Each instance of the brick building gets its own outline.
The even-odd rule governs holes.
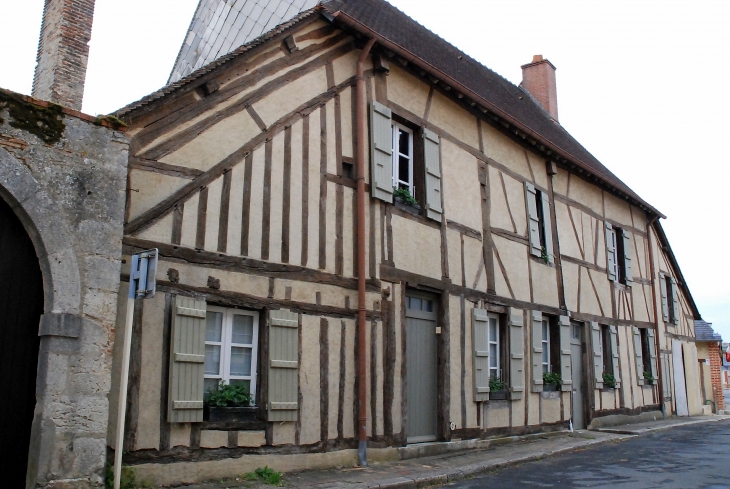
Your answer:
[[[704,402],[711,401],[713,408],[713,412],[725,409],[724,400],[722,378],[721,378],[725,353],[722,347],[722,337],[712,329],[712,323],[701,320],[695,321],[695,328],[702,394],[702,398]]]

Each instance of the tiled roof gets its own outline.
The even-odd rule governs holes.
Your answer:
[[[265,33],[278,25],[291,19],[300,13],[317,5],[319,0],[200,0],[175,64],[168,80],[168,84],[176,82],[202,67],[212,62]]]
[[[715,332],[712,327],[712,323],[709,323],[703,320],[695,320],[694,324],[695,326],[695,336],[698,341],[712,341],[721,342],[722,340],[721,335]]]

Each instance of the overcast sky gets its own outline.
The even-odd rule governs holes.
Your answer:
[[[390,0],[401,10],[515,84],[521,80],[520,65],[531,61],[533,54],[542,54],[556,66],[560,121],[583,145],[648,202],[669,217],[662,222],[701,313],[728,341],[730,337],[730,245],[728,187],[730,168],[726,142],[730,133],[730,100],[727,95],[728,63],[724,58],[730,55],[730,0],[622,0],[600,1],[572,0]],[[198,0],[97,0],[83,111],[91,114],[109,113],[165,85]],[[30,94],[44,0],[1,0],[0,5],[0,87]]]

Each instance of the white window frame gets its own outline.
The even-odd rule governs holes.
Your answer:
[[[396,122],[392,122],[392,167],[393,173],[392,175],[394,188],[399,188],[401,184],[406,185],[411,195],[415,197],[414,174],[413,170],[414,154],[414,134],[412,130]],[[409,162],[409,181],[404,181],[399,179],[399,158],[402,156],[408,158]],[[403,154],[399,152],[398,144],[399,140],[398,135],[399,130],[409,134],[409,154]]]
[[[488,337],[488,351],[490,352],[489,379],[495,378],[501,380],[502,380],[502,372],[500,360],[500,326],[499,315],[492,313],[488,313],[487,335]],[[496,338],[492,338],[490,320],[493,319],[496,323]],[[496,345],[495,363],[496,367],[492,367],[491,345]]]
[[[543,373],[551,372],[550,353],[550,325],[548,320],[544,318],[541,325],[542,345],[542,363]],[[545,361],[545,357],[547,357],[547,362]]]
[[[258,350],[259,312],[232,308],[227,308],[207,305],[207,312],[215,312],[223,314],[223,318],[221,338],[221,342],[206,341],[205,345],[212,345],[221,346],[221,354],[218,375],[204,374],[204,379],[216,379],[224,381],[227,385],[232,380],[248,380],[250,383],[249,392],[253,401],[256,395],[257,362]],[[251,348],[252,352],[251,357],[251,372],[250,376],[231,375],[230,368],[231,351],[232,347],[236,347]],[[253,327],[252,344],[232,343],[232,328],[234,315],[252,316],[253,320]]]

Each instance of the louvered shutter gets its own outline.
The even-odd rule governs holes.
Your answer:
[[[671,276],[671,285],[672,305],[674,314],[673,319],[674,324],[677,325],[679,324],[679,308],[678,299],[677,282],[675,278]]]
[[[653,378],[656,379],[655,381],[658,382],[658,369],[657,363],[656,342],[655,344],[656,338],[654,330],[648,329],[647,331],[649,347],[650,359],[650,371]]]
[[[298,315],[286,309],[269,311],[269,357],[267,417],[268,421],[296,421],[298,405],[298,372],[299,366],[298,349]]]
[[[510,318],[510,383],[511,399],[522,399],[524,394],[524,365],[523,316],[522,311],[511,309]]]
[[[442,217],[441,182],[440,153],[439,147],[440,143],[439,136],[428,129],[424,129],[424,155],[426,174],[426,203],[427,217],[441,223]]]
[[[620,388],[621,379],[619,373],[619,352],[618,347],[617,328],[614,326],[610,326],[609,329],[610,333],[611,349],[612,359],[613,373],[615,380],[616,388]]]
[[[591,322],[592,342],[594,365],[594,377],[596,389],[603,389],[603,352],[602,345],[601,328],[597,322]]]
[[[389,203],[393,203],[393,176],[392,147],[393,143],[392,118],[391,109],[373,100],[371,104],[370,130],[371,140],[371,190],[372,196]]]
[[[645,370],[642,345],[641,338],[641,332],[638,328],[634,326],[633,328],[634,345],[638,383],[641,386],[645,384],[645,381],[643,373]]]
[[[609,222],[605,222],[606,251],[608,279],[612,281],[617,281],[617,274],[616,267],[617,269],[616,252],[616,236],[615,231]]]
[[[622,229],[623,249],[624,247],[625,280],[627,285],[630,285],[630,283],[633,279],[633,267],[632,256],[633,256],[631,252],[632,248],[631,235],[626,231]]]
[[[543,192],[541,193],[542,199],[542,205],[544,221],[544,228],[546,248],[547,254],[549,259],[549,263],[554,263],[554,259],[552,233],[550,203],[549,198],[547,193]]]
[[[541,311],[531,311],[532,355],[532,392],[543,392],[543,386],[542,355],[543,352],[542,337],[542,321],[543,319]]]
[[[530,253],[535,256],[540,257],[542,256],[542,247],[540,241],[539,218],[537,208],[537,201],[536,190],[533,184],[526,182],[525,183],[526,204],[528,217],[528,229],[530,244]]]
[[[474,371],[473,375],[475,384],[474,389],[474,402],[488,401],[490,392],[489,383],[489,318],[486,310],[477,309],[473,309],[473,330],[472,334],[473,340],[474,354],[473,367]]]
[[[663,273],[659,273],[659,278],[661,294],[662,306],[662,313],[664,322],[669,322],[668,307],[668,294],[666,281],[666,277]]]
[[[174,318],[172,326],[171,337],[170,372],[167,421],[172,423],[195,422],[203,422],[204,370],[205,352],[206,310],[206,301],[177,296],[175,302]]]
[[[569,316],[559,316],[560,334],[560,369],[562,382],[561,389],[563,391],[570,391],[572,387],[571,348],[571,325]],[[575,367],[580,368],[580,366]]]

